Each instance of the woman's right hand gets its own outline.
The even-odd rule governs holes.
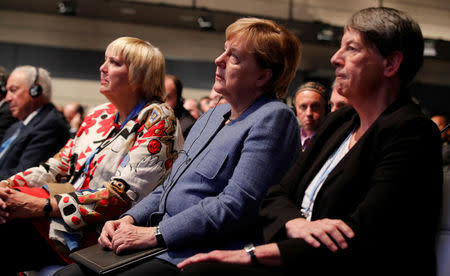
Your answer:
[[[322,243],[328,247],[332,252],[336,252],[340,248],[345,250],[348,246],[346,238],[354,238],[354,231],[345,223],[341,220],[333,219],[324,219],[312,221],[308,221],[302,217],[288,221],[285,225],[286,231],[288,238],[298,238],[302,239],[312,246],[318,248]]]
[[[112,240],[115,232],[119,227],[122,224],[134,224],[134,219],[130,216],[125,216],[118,220],[113,220],[107,221],[104,225],[102,229],[102,231],[98,239],[98,243],[104,247],[113,250]]]

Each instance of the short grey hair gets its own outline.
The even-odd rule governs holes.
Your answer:
[[[24,73],[24,79],[30,87],[34,84],[35,79],[36,79],[38,80],[36,81],[42,88],[42,94],[45,99],[49,101],[51,101],[52,93],[52,85],[51,81],[50,74],[47,70],[43,68],[30,65],[25,65],[23,66],[19,66],[15,68],[11,74],[16,72],[20,72]],[[36,71],[38,71],[39,76],[36,78]]]
[[[382,7],[374,7],[361,10],[352,15],[345,28],[346,30],[353,29],[361,32],[365,41],[376,47],[382,56],[386,57],[397,51],[403,52],[403,60],[399,69],[399,76],[403,86],[406,87],[412,80],[423,64],[423,60],[424,42],[421,30],[419,24],[407,14],[401,11],[392,8]]]

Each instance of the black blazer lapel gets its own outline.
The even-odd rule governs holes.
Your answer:
[[[30,121],[27,125],[25,125],[21,131],[16,139],[12,143],[10,148],[13,148],[15,144],[21,143],[24,139],[30,135],[33,135],[33,129],[40,123],[41,123],[50,111],[52,106],[54,106],[50,103],[48,103],[41,107],[41,108],[38,112]]]
[[[308,186],[330,156],[341,144],[356,125],[359,124],[359,118],[352,108],[346,116],[341,116],[341,120],[334,120],[325,127],[321,127],[317,134],[317,139],[313,138],[312,142],[304,153],[304,164],[300,167],[305,168],[306,174],[302,174],[299,187],[297,191],[296,198],[297,202],[301,203],[304,193]],[[336,173],[342,169],[336,170],[337,166],[331,173],[332,174]],[[337,125],[340,127],[329,127],[329,125]],[[348,116],[352,116],[352,120],[347,120]],[[331,133],[330,129],[337,129]]]

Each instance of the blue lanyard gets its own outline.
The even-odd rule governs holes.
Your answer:
[[[129,120],[136,117],[145,105],[148,102],[145,100],[141,100],[133,109],[130,113],[126,118],[120,127],[120,130],[124,127]],[[114,123],[118,125],[119,121],[119,113],[117,113],[115,118]]]
[[[123,130],[122,129],[130,119],[135,118],[144,107],[146,105],[147,101],[148,100],[141,100],[133,109],[130,113],[126,118],[120,127],[119,130]],[[95,155],[103,149],[102,144],[103,146],[103,142],[87,159],[84,166],[83,173],[87,174],[89,170],[90,163],[91,163]],[[119,117],[119,113],[117,113],[113,122],[117,125],[118,125]],[[108,138],[104,141],[107,141],[109,137],[108,135]],[[109,134],[113,133],[113,131]]]
[[[340,151],[345,150],[346,146],[348,150],[348,144],[352,135],[353,131],[352,131],[343,142],[339,148],[332,154],[324,165],[326,167],[323,172],[318,176],[318,180],[315,185],[309,199],[309,203],[306,209],[302,211],[302,214],[307,218],[310,212],[315,199],[316,194],[323,183],[331,172],[342,159],[346,154],[339,156],[339,160],[334,160],[337,158]],[[321,171],[317,172],[320,173]]]

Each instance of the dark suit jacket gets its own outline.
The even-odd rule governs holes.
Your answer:
[[[9,103],[5,102],[4,103],[0,105],[0,140],[1,142],[3,138],[7,129],[14,123],[17,122],[17,119],[13,117],[12,116],[9,106]]]
[[[35,166],[51,157],[62,148],[69,138],[69,128],[62,114],[57,110],[53,104],[50,103],[43,106],[39,112],[21,131],[18,137],[12,143],[3,157],[0,161],[0,179],[5,179],[14,174]],[[20,123],[14,123],[7,131],[3,140],[4,141],[13,135]]]
[[[280,184],[270,190],[263,204],[261,214],[265,224],[264,234],[267,241],[277,241],[286,269],[295,269],[305,275],[329,274],[340,275],[411,275],[433,275],[435,269],[434,244],[435,232],[438,219],[442,189],[442,178],[439,133],[435,125],[420,112],[418,108],[407,99],[400,99],[387,108],[328,176],[316,197],[311,220],[327,218],[344,220],[355,232],[355,237],[349,241],[349,248],[332,253],[322,245],[319,249],[313,248],[300,239],[287,239],[284,224],[291,219],[301,217],[300,208],[305,189],[328,158],[359,123],[359,118],[352,108],[337,111],[329,116],[317,133],[308,148],[300,157]]]
[[[179,104],[179,105],[174,112],[176,117],[180,122],[180,124],[182,131],[185,141],[193,125],[195,124],[196,120],[191,115],[182,105],[183,104]]]

